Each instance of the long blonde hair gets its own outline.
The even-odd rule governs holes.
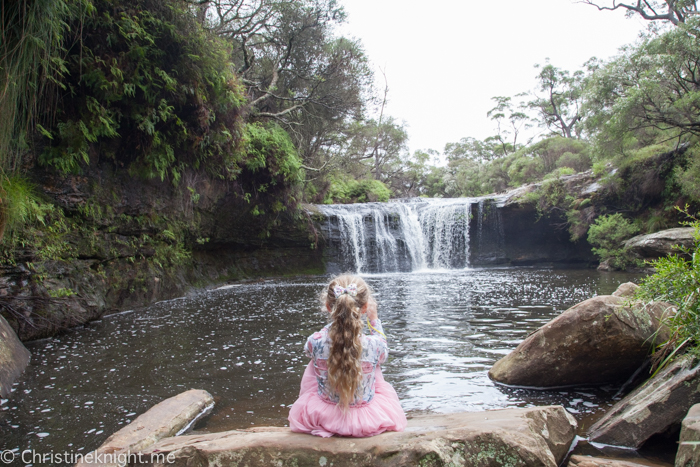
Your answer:
[[[370,298],[371,291],[365,282],[359,277],[348,275],[342,275],[332,280],[324,294],[326,307],[330,310],[332,322],[329,334],[331,344],[328,362],[328,381],[330,386],[339,396],[341,408],[346,409],[354,399],[362,378],[361,358],[362,352],[362,335],[363,325],[361,319],[361,311]],[[334,289],[336,286],[347,288],[352,284],[356,285],[356,294],[342,293],[337,296]]]

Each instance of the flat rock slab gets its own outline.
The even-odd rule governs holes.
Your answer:
[[[670,254],[682,254],[675,246],[680,246],[690,248],[694,246],[694,228],[689,227],[683,228],[676,228],[664,230],[651,234],[635,236],[625,242],[625,246],[631,249],[634,255],[644,259],[651,260],[666,256]]]
[[[29,362],[31,354],[23,345],[13,330],[4,318],[0,315],[0,398],[6,398],[10,397],[12,385],[25,369]]]
[[[568,467],[648,467],[648,464],[641,464],[629,461],[622,460],[578,455],[572,455],[569,461]]]
[[[489,372],[489,377],[495,381],[508,385],[536,387],[555,387],[613,383],[627,380],[646,360],[655,340],[662,343],[667,337],[665,329],[657,335],[663,316],[671,312],[669,304],[655,303],[645,306],[638,304],[629,305],[630,297],[636,287],[630,283],[621,285],[614,295],[593,297],[572,307],[528,336],[516,349],[495,363]]]
[[[683,421],[680,436],[678,449],[675,461],[675,467],[693,467],[700,466],[700,404],[696,404],[691,407]]]
[[[692,358],[685,356],[677,359],[653,378],[649,380],[618,402],[598,421],[588,431],[589,441],[611,445],[638,448],[653,435],[665,431],[674,424],[680,424],[692,406],[700,402],[700,365],[694,365]]]
[[[556,467],[562,462],[575,435],[576,421],[560,405],[532,408],[420,416],[410,419],[405,432],[389,432],[369,438],[321,438],[306,434],[292,433],[289,428],[264,427],[249,430],[185,436],[162,440],[140,454],[144,465],[156,465],[151,456],[160,456],[160,462],[171,467],[238,466],[254,467],[259,466],[331,466],[335,467],[376,466],[537,466]]]
[[[214,401],[211,395],[206,391],[193,389],[165,400],[154,406],[125,427],[112,435],[95,451],[86,455],[84,461],[75,465],[79,467],[88,466],[101,466],[108,467],[120,465],[125,465],[131,454],[144,450],[162,439],[175,436],[185,431],[193,425],[195,421],[211,411],[214,405]]]

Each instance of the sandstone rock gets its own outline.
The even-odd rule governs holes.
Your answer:
[[[22,344],[13,330],[4,318],[0,315],[0,398],[8,398],[11,393],[11,388],[14,382],[24,370],[28,364],[30,359],[30,353]]]
[[[568,467],[646,467],[645,465],[636,463],[634,462],[617,459],[612,459],[578,455],[572,455],[568,463]]]
[[[661,433],[682,421],[691,406],[700,402],[700,365],[693,365],[692,358],[685,356],[679,358],[654,377],[643,384],[614,405],[603,418],[589,428],[589,441],[611,445],[638,448],[654,434]]]
[[[639,286],[631,282],[626,282],[628,283],[621,284],[617,289],[612,295],[618,297],[630,298],[634,297],[634,295]]]
[[[690,227],[663,230],[652,234],[636,236],[626,241],[625,246],[631,249],[632,253],[641,258],[647,260],[657,259],[675,253],[680,253],[674,246],[678,245],[690,248],[694,245],[694,228]]]
[[[174,467],[182,466],[237,465],[250,467],[261,466],[440,466],[489,466],[504,465],[556,467],[563,460],[574,437],[576,422],[560,405],[522,409],[512,409],[484,412],[418,416],[408,421],[408,429],[402,433],[390,432],[368,438],[323,438],[291,432],[288,428],[259,428],[252,430],[185,436],[162,440],[141,454],[147,465],[151,454],[169,457],[166,465]]]
[[[692,467],[700,465],[700,404],[696,404],[691,407],[683,421],[680,436],[678,449],[675,461],[675,467]]]
[[[661,342],[667,339],[666,327],[655,337],[664,313],[669,313],[669,305],[657,303],[644,307],[640,306],[628,307],[626,295],[633,289],[632,285],[624,284],[611,296],[598,296],[577,304],[527,337],[515,350],[494,364],[489,373],[490,378],[501,383],[518,386],[547,387],[570,386],[582,384],[599,384],[623,381],[630,377],[645,361],[654,342]]]
[[[196,420],[209,413],[214,405],[213,397],[205,390],[190,390],[159,403],[137,418],[131,423],[111,436],[95,451],[86,455],[84,461],[77,464],[77,467],[97,465],[107,467],[124,465],[131,455],[147,448],[162,439],[175,436],[189,429]]]

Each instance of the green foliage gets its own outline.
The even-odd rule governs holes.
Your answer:
[[[580,172],[590,168],[589,145],[583,141],[555,136],[524,147],[506,157],[495,157],[490,143],[467,138],[462,139],[459,143],[449,143],[445,150],[448,156],[448,169],[445,177],[446,191],[450,196],[477,196],[500,191],[530,183],[542,181],[549,174],[549,178]]]
[[[693,84],[700,61],[700,19],[693,16],[684,24],[660,34],[649,33],[639,44],[625,48],[619,57],[599,68],[587,81],[587,111],[589,115],[586,124],[589,130],[597,134],[598,154],[609,154],[618,153],[631,144],[649,145],[657,141],[700,134],[700,88]]]
[[[253,204],[252,211],[253,215],[262,215],[267,212],[275,214],[288,208],[295,208],[300,197],[299,190],[303,175],[300,159],[294,146],[285,130],[274,123],[265,124],[259,123],[246,125],[242,145],[245,156],[243,165],[228,166],[231,173],[239,173],[241,189],[245,192],[244,197],[249,203]]]
[[[556,169],[550,173],[544,176],[545,181],[546,180],[554,178],[559,178],[563,176],[567,176],[572,175],[576,173],[574,169],[569,167],[561,167]]]
[[[40,199],[37,195],[34,187],[26,178],[16,175],[0,179],[0,238],[6,233],[11,235],[16,229],[30,222],[44,223],[46,213]]]
[[[619,213],[616,214],[600,216],[590,227],[588,233],[588,242],[593,246],[592,251],[600,258],[601,262],[608,261],[609,265],[615,268],[622,269],[630,265],[636,265],[636,261],[631,256],[628,248],[623,243],[637,233],[639,228]]]
[[[254,123],[246,126],[244,139],[245,161],[245,167],[252,172],[260,172],[264,170],[269,174],[271,185],[287,183],[295,184],[301,181],[302,174],[300,161],[296,150],[287,132],[274,123],[264,125],[260,123]]]
[[[66,218],[62,210],[54,205],[40,200],[31,190],[30,185],[21,182],[22,188],[10,187],[10,192],[26,192],[27,198],[22,199],[16,207],[20,212],[15,214],[14,220],[8,218],[8,226],[9,232],[4,235],[0,241],[0,262],[8,264],[16,264],[18,259],[23,260],[37,261],[58,260],[72,257],[74,253],[74,247],[66,241],[66,236],[72,231],[74,223],[70,219]],[[12,199],[11,195],[8,200]]]
[[[176,185],[185,166],[209,168],[213,173],[223,174],[229,160],[237,157],[237,136],[240,132],[239,112],[243,101],[242,91],[228,63],[228,50],[224,43],[202,31],[184,4],[170,0],[140,1],[115,3],[108,0],[94,0],[95,12],[84,19],[82,24],[72,23],[71,28],[82,31],[82,41],[69,49],[65,64],[67,72],[62,84],[70,91],[59,107],[58,123],[44,134],[48,136],[46,148],[38,161],[64,172],[76,172],[92,158],[91,146],[101,144],[100,153],[128,167],[131,172],[147,178],[169,179]]]
[[[692,221],[684,224],[694,227],[694,246],[690,248],[680,248],[678,254],[673,254],[652,262],[656,273],[642,280],[636,297],[646,302],[655,301],[661,301],[669,303],[675,307],[677,311],[668,317],[667,322],[671,331],[669,340],[661,345],[655,359],[658,366],[663,364],[685,347],[696,356],[700,358],[700,222],[695,216]]]
[[[687,163],[684,165],[679,165],[674,168],[673,178],[678,185],[681,192],[691,203],[700,203],[700,183],[697,182],[700,180],[700,146],[696,144],[686,152],[686,159]]]
[[[376,202],[387,202],[392,194],[388,187],[378,180],[367,179],[359,181],[349,178],[344,178],[338,177],[332,179],[330,188],[324,200],[325,204],[337,203]]]
[[[580,135],[581,129],[580,121],[582,116],[581,112],[583,71],[577,71],[572,74],[548,63],[542,66],[538,76],[540,97],[539,95],[527,105],[538,113],[540,126],[547,128],[555,134],[568,138]],[[540,69],[540,64],[535,66]]]
[[[3,3],[0,21],[0,123],[0,172],[11,173],[21,166],[20,156],[25,148],[27,136],[35,127],[42,128],[39,123],[49,123],[54,112],[49,94],[57,91],[58,82],[66,72],[64,57],[64,43],[72,33],[66,21],[74,20],[79,21],[93,9],[89,0],[17,0]]]
[[[546,179],[535,191],[533,191],[527,194],[525,199],[529,202],[534,203],[538,213],[538,217],[549,215],[555,212],[561,214],[566,213],[572,205],[574,201],[574,199],[560,177]]]

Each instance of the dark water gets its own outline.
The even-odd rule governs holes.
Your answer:
[[[130,312],[114,315],[56,338],[27,344],[33,359],[10,399],[0,401],[0,449],[85,453],[99,446],[108,436],[163,399],[191,388],[206,389],[217,399],[215,411],[198,430],[213,431],[261,425],[285,425],[289,406],[296,399],[300,379],[307,361],[301,350],[307,336],[326,323],[317,298],[329,278],[321,276],[238,284]],[[384,368],[385,379],[395,387],[407,413],[470,411],[560,403],[582,421],[609,405],[617,387],[546,391],[505,388],[493,384],[486,375],[491,364],[514,348],[525,336],[572,305],[595,295],[612,293],[619,284],[639,277],[626,274],[604,274],[589,270],[560,270],[508,268],[364,276],[374,289],[392,353]]]

